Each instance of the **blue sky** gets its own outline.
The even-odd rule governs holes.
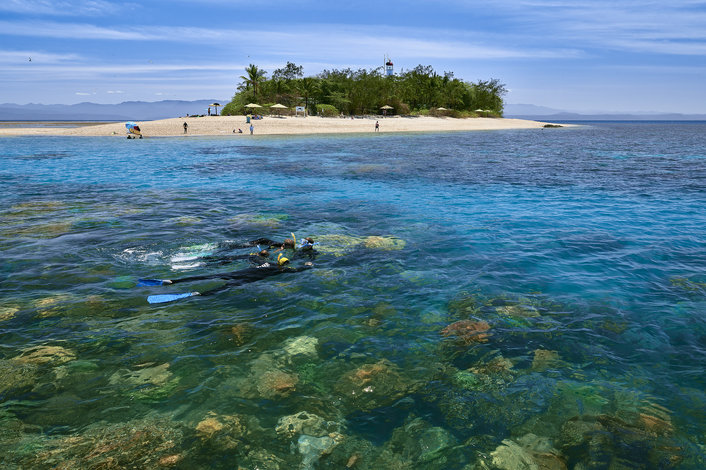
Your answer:
[[[506,103],[526,103],[579,112],[665,112],[706,113],[706,0],[621,1],[517,0],[374,1],[254,0],[146,0],[142,2],[98,0],[1,0],[0,5],[0,102],[66,104],[81,102],[114,103],[133,100],[154,101],[165,99],[217,99],[227,101],[233,94],[245,66],[252,62],[270,72],[290,61],[304,66],[305,75],[315,75],[325,68],[371,68],[380,66],[386,53],[392,58],[397,71],[430,64],[439,72],[453,71],[456,77],[469,81],[498,78],[509,88]]]

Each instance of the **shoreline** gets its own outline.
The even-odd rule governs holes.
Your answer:
[[[528,129],[542,129],[547,122],[504,118],[467,118],[461,119],[446,117],[407,117],[363,118],[350,119],[346,118],[300,117],[278,117],[266,116],[261,119],[251,121],[254,128],[254,135],[302,135],[362,133],[363,134],[374,133],[375,122],[380,121],[380,133],[470,131]],[[245,116],[210,116],[202,117],[174,118],[150,121],[136,121],[145,137],[232,136],[242,137],[250,135]],[[124,121],[69,128],[61,127],[14,127],[0,128],[0,136],[108,136],[125,138],[127,134]],[[188,123],[188,132],[184,134],[183,123]],[[573,127],[563,123],[561,127]],[[238,133],[238,129],[243,130],[242,134]]]

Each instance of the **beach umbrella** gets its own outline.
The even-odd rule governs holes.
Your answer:
[[[260,108],[263,106],[254,103],[250,103],[244,106],[246,108]]]
[[[218,115],[218,107],[222,106],[219,103],[215,102],[209,105],[210,106],[215,107],[215,114]]]
[[[380,108],[380,109],[387,110],[394,109],[394,108],[388,105],[385,105]]]
[[[269,107],[272,108],[277,109],[277,115],[279,116],[280,111],[278,110],[283,109],[288,109],[287,107],[281,104],[278,103]]]

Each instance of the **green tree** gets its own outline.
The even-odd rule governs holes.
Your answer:
[[[244,81],[246,90],[252,88],[252,89],[256,98],[259,96],[259,87],[261,83],[265,81],[266,73],[264,70],[260,69],[254,64],[250,64],[245,70],[246,76],[239,77]]]
[[[308,110],[309,98],[318,90],[318,84],[316,79],[311,77],[306,77],[298,80],[297,85],[297,89],[301,94],[305,101],[305,106]]]
[[[298,79],[303,77],[303,67],[288,61],[285,67],[277,69],[273,72],[272,79],[275,80],[284,80],[287,82]]]

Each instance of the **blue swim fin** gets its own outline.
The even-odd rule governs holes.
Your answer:
[[[139,279],[137,285],[138,286],[159,286],[167,284],[169,284],[160,279]]]
[[[197,295],[200,293],[197,292],[188,292],[190,293],[172,294],[168,294],[152,295],[147,298],[147,301],[151,304],[164,303],[181,299]]]

